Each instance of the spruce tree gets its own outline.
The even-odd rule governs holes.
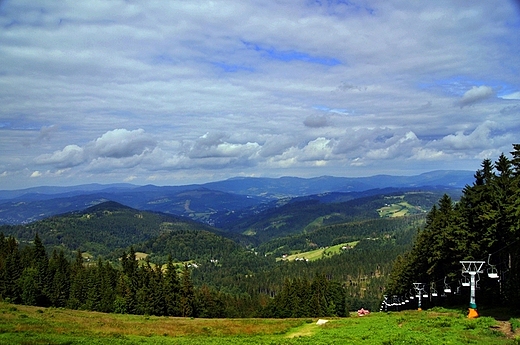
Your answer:
[[[176,316],[181,316],[180,293],[180,283],[176,268],[173,264],[171,257],[169,257],[164,278],[164,293],[166,312],[167,315]]]
[[[187,265],[185,265],[181,275],[180,290],[180,298],[181,316],[186,317],[190,317],[195,316],[195,297],[194,288],[193,284],[191,280],[191,274],[189,269]]]

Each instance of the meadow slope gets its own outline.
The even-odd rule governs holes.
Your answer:
[[[373,313],[365,317],[333,318],[323,325],[317,325],[315,319],[202,319],[144,316],[109,314],[64,309],[33,307],[9,304],[1,301],[0,306],[0,344],[198,344],[335,344],[339,343],[360,344],[518,344],[520,340],[517,329],[517,336],[510,332],[504,333],[503,326],[511,324],[497,321],[491,317],[481,317],[477,319],[467,319],[462,311],[441,309],[426,311],[412,311],[389,313]],[[511,319],[514,326],[519,324],[519,319]]]

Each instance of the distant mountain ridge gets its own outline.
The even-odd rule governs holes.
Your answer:
[[[439,170],[410,176],[376,175],[368,177],[345,177],[323,176],[312,178],[286,177],[274,178],[263,178],[237,177],[222,181],[206,183],[205,187],[239,194],[273,196],[280,195],[293,197],[330,192],[356,192],[390,187],[401,188],[409,188],[432,187],[456,189],[461,189],[467,184],[471,184],[474,180],[474,172],[470,171],[450,170]]]
[[[89,192],[112,192],[133,190],[146,191],[154,191],[168,189],[174,191],[190,190],[201,187],[233,193],[249,195],[264,195],[268,193],[282,193],[291,196],[298,196],[328,192],[362,191],[372,189],[390,187],[402,187],[441,186],[453,188],[462,188],[467,184],[473,183],[475,172],[462,170],[438,170],[410,176],[378,175],[366,177],[344,177],[324,176],[309,178],[292,177],[288,176],[276,178],[236,177],[225,180],[200,184],[194,184],[174,186],[136,185],[127,183],[109,184],[89,184],[70,186],[43,186],[14,190],[0,190],[0,200],[15,199],[21,197],[27,198],[31,195],[35,198],[45,198],[50,195],[60,195],[65,196],[85,194]]]
[[[0,190],[0,224],[18,224],[31,222],[54,215],[82,209],[110,200],[141,210],[148,210],[186,216],[212,225],[211,216],[258,207],[275,200],[327,193],[355,193],[388,188],[413,188],[425,190],[461,190],[464,186],[473,182],[473,171],[443,171],[439,170],[412,176],[401,176],[379,175],[368,177],[342,177],[324,176],[313,178],[288,177],[270,178],[237,177],[226,180],[199,184],[176,186],[161,186],[149,185],[141,186],[130,184],[92,184],[64,187],[52,187],[46,186],[17,190]]]

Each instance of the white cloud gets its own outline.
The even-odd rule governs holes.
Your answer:
[[[386,159],[394,159],[400,157],[410,157],[415,147],[419,146],[421,144],[417,137],[412,131],[406,133],[400,137],[395,136],[387,140],[383,148],[374,149],[367,151],[366,157],[373,160]]]
[[[453,149],[460,150],[480,148],[483,148],[490,145],[492,141],[490,134],[493,129],[497,127],[495,123],[488,121],[484,123],[479,125],[474,130],[467,134],[462,131],[457,132],[456,134],[452,134],[448,135],[442,139],[442,143]]]
[[[518,91],[500,97],[500,98],[510,100],[520,100],[520,91]]]
[[[462,97],[458,102],[461,108],[465,106],[471,105],[494,96],[494,92],[492,88],[488,86],[478,86],[480,87],[473,86],[470,90],[466,91]]]
[[[67,145],[63,150],[57,151],[51,154],[44,154],[37,157],[36,156],[35,163],[44,165],[47,164],[56,166],[58,168],[67,168],[76,166],[81,164],[85,162],[84,149],[76,145]]]
[[[122,167],[134,166],[139,163],[135,161],[135,157],[141,155],[145,152],[153,148],[156,144],[142,129],[131,131],[124,129],[118,129],[107,132],[95,140],[90,142],[84,147],[80,147],[77,145],[68,145],[64,148],[51,154],[43,154],[35,158],[35,163],[43,165],[51,165],[57,168],[70,168],[81,164],[90,162],[94,166],[103,166],[109,161],[115,162]],[[112,162],[109,166],[113,166]]]
[[[152,149],[156,146],[156,142],[147,135],[143,129],[139,129],[131,131],[124,129],[115,129],[104,134],[93,142],[87,145],[87,149],[92,156],[99,157],[122,158],[141,154],[146,150]]]

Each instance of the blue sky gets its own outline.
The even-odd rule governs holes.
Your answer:
[[[127,182],[138,184],[174,185],[212,181],[238,176],[369,176],[379,174],[410,175],[438,169],[477,170],[484,158],[496,159],[501,152],[508,153],[520,137],[520,4],[513,0],[437,1],[168,1],[101,1],[3,0],[0,7],[0,190],[45,185]]]

